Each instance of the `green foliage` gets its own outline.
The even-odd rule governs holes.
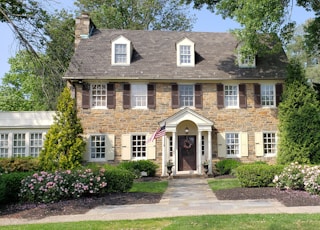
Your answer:
[[[20,191],[21,183],[22,180],[28,176],[31,175],[31,172],[13,172],[15,173],[4,174],[0,174],[0,204],[2,204],[13,203],[18,202],[19,198],[18,195]]]
[[[126,169],[130,171],[135,174],[136,178],[138,178],[141,176],[141,172],[147,172],[147,175],[151,177],[155,176],[156,171],[159,166],[155,163],[149,160],[141,160],[137,161],[124,161],[119,164],[119,167],[122,168]]]
[[[128,191],[130,192],[134,192],[151,193],[164,193],[166,190],[168,186],[168,181],[157,181],[155,182],[134,182],[132,188]]]
[[[282,172],[284,166],[278,165],[256,164],[246,164],[248,165],[243,165],[239,166],[236,170],[236,174],[239,181],[242,187],[267,187],[272,183],[275,176]]]
[[[71,97],[70,90],[66,87],[63,92],[60,96],[58,102],[57,113],[54,119],[54,124],[51,126],[46,135],[46,139],[44,143],[44,147],[40,154],[39,160],[41,168],[48,171],[53,171],[59,169],[73,169],[81,166],[82,156],[85,150],[85,142],[81,135],[83,131],[79,118],[77,116],[77,112],[75,106],[75,101]]]
[[[90,12],[90,15],[95,24],[98,28],[121,29],[150,30],[174,30],[187,31],[192,29],[193,18],[187,15],[187,8],[183,6],[180,0],[169,0],[165,1],[159,0],[144,0],[146,1],[134,0],[130,1],[124,0],[116,1],[112,0],[102,1],[78,0],[74,2],[81,12]]]
[[[242,164],[242,163],[234,159],[223,159],[215,164],[216,169],[217,169],[219,174],[222,175],[231,174],[234,169],[235,169]]]
[[[302,67],[297,62],[293,61],[289,64],[288,77],[283,95],[282,101],[279,106],[279,111],[278,115],[279,119],[279,135],[280,139],[279,144],[279,149],[277,157],[277,162],[280,164],[288,164],[292,162],[307,163],[316,163],[320,162],[320,134],[318,128],[320,125],[320,107],[316,92],[308,84],[307,86]]]
[[[135,176],[131,171],[124,169],[118,168],[114,167],[116,168],[110,168],[106,169],[105,174],[105,175],[107,179],[107,192],[125,192],[129,191],[133,184],[133,179],[134,181]]]
[[[19,157],[17,158],[0,158],[0,173],[22,172],[33,171],[37,171],[39,168],[39,163],[38,159],[29,157]]]

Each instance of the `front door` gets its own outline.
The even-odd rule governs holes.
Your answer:
[[[196,136],[178,136],[178,171],[196,170]]]

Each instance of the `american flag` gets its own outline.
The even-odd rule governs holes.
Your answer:
[[[159,127],[148,140],[148,142],[153,142],[154,139],[161,138],[159,137],[165,136],[166,132],[166,125],[162,125],[164,126]]]

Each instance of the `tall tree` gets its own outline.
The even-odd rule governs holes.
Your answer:
[[[79,119],[77,116],[77,112],[75,104],[75,100],[71,98],[71,94],[70,89],[66,87],[62,93],[59,98],[56,115],[54,118],[54,124],[52,124],[46,135],[46,139],[44,143],[44,147],[40,154],[39,159],[40,166],[45,170],[53,171],[59,169],[73,169],[80,166],[82,160],[82,156],[85,150],[85,142],[82,137],[83,130]]]
[[[320,105],[316,93],[310,85],[308,85],[306,80],[304,70],[299,62],[295,60],[291,60],[288,70],[288,77],[283,95],[282,101],[279,106],[279,138],[280,136],[279,149],[277,158],[277,162],[281,164],[287,164],[292,162],[307,163],[311,163],[315,164],[320,162],[320,134],[318,128],[320,125]]]
[[[155,30],[182,30],[187,31],[192,29],[192,25],[194,21],[194,17],[188,15],[187,8],[182,5],[179,0],[133,0],[129,1],[125,0],[99,0],[95,1],[85,0],[76,0],[75,5],[79,7],[79,11],[85,11],[89,12],[92,19],[98,28],[121,29]]]

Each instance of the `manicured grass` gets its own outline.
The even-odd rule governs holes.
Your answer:
[[[61,230],[59,229],[70,230],[74,229],[79,230],[91,230],[110,229],[114,230],[119,229],[152,229],[183,230],[187,229],[198,230],[206,229],[219,230],[248,230],[252,229],[267,230],[279,230],[277,229],[286,230],[308,230],[319,229],[320,223],[320,214],[258,214],[254,215],[244,214],[239,215],[215,215],[195,216],[151,219],[139,220],[104,221],[87,221],[71,223],[42,224],[7,226],[0,227],[0,229],[31,230],[41,229],[42,230]]]
[[[209,185],[212,190],[214,191],[226,189],[241,187],[239,180],[236,178],[230,178],[226,179],[209,179],[208,182]]]
[[[128,191],[131,192],[138,192],[155,193],[164,193],[166,190],[168,186],[168,181],[157,181],[155,182],[134,182],[132,188]]]

